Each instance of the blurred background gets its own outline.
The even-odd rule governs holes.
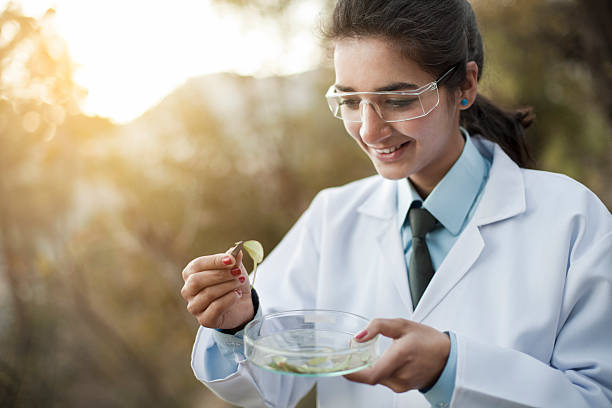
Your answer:
[[[195,256],[225,251],[237,239],[259,239],[269,253],[320,189],[375,174],[371,164],[328,110],[323,95],[334,79],[328,52],[320,46],[319,25],[332,6],[332,0],[292,0],[106,1],[0,1],[0,407],[229,407],[196,381],[188,364],[197,323],[187,312],[180,293],[182,268]],[[486,60],[481,92],[507,108],[533,106],[538,119],[527,134],[539,169],[565,173],[590,187],[610,209],[612,205],[612,10],[609,0],[473,0],[485,43]],[[312,393],[301,406],[312,406]]]

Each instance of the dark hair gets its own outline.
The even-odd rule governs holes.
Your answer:
[[[467,0],[338,0],[335,6],[332,18],[327,27],[323,28],[323,35],[328,40],[374,36],[390,40],[399,47],[403,55],[413,60],[434,77],[438,77],[456,64],[456,69],[440,84],[454,90],[465,82],[466,75],[466,63],[473,60],[478,65],[478,81],[483,73],[484,56],[482,41],[473,9]],[[479,135],[496,143],[520,166],[526,166],[532,162],[525,140],[525,130],[532,122],[534,118],[531,108],[521,109],[514,113],[502,110],[479,93],[469,109],[461,111],[459,123],[473,135]]]

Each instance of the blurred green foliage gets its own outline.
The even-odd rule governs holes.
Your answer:
[[[78,113],[77,103],[85,93],[73,82],[73,67],[61,40],[44,29],[46,16],[38,20],[25,17],[11,5],[0,14],[0,220],[0,407],[226,406],[194,379],[189,365],[190,351],[197,325],[180,296],[181,270],[194,256],[225,251],[235,240],[257,239],[270,251],[321,188],[341,184],[375,173],[370,163],[328,110],[322,95],[334,78],[329,66],[299,75],[259,79],[221,74],[190,80],[137,120],[123,126]],[[597,44],[602,42],[612,50],[606,32],[593,39],[594,22],[582,35],[575,23],[591,18],[580,1],[524,1],[482,1],[474,2],[486,44],[486,64],[481,91],[506,107],[533,106],[538,119],[528,134],[539,168],[566,173],[593,189],[609,207],[612,203],[612,144],[609,86],[612,76],[610,53]],[[230,2],[263,13],[277,12],[280,25],[289,2]]]

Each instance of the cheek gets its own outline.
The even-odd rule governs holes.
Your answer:
[[[344,126],[346,130],[352,138],[361,144],[361,138],[359,134],[360,128],[361,123],[349,122],[344,122]]]
[[[395,130],[400,133],[415,140],[417,144],[428,145],[432,143],[439,137],[442,132],[444,127],[441,122],[442,118],[434,116],[430,112],[430,115],[425,117],[410,121],[400,122],[395,126]]]

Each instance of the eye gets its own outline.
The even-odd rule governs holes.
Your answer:
[[[345,98],[340,100],[339,105],[342,107],[349,109],[358,109],[360,104],[360,99],[354,98]]]
[[[418,97],[402,97],[398,98],[397,97],[393,98],[385,99],[385,106],[392,109],[399,109],[408,108],[414,105],[418,101]]]

